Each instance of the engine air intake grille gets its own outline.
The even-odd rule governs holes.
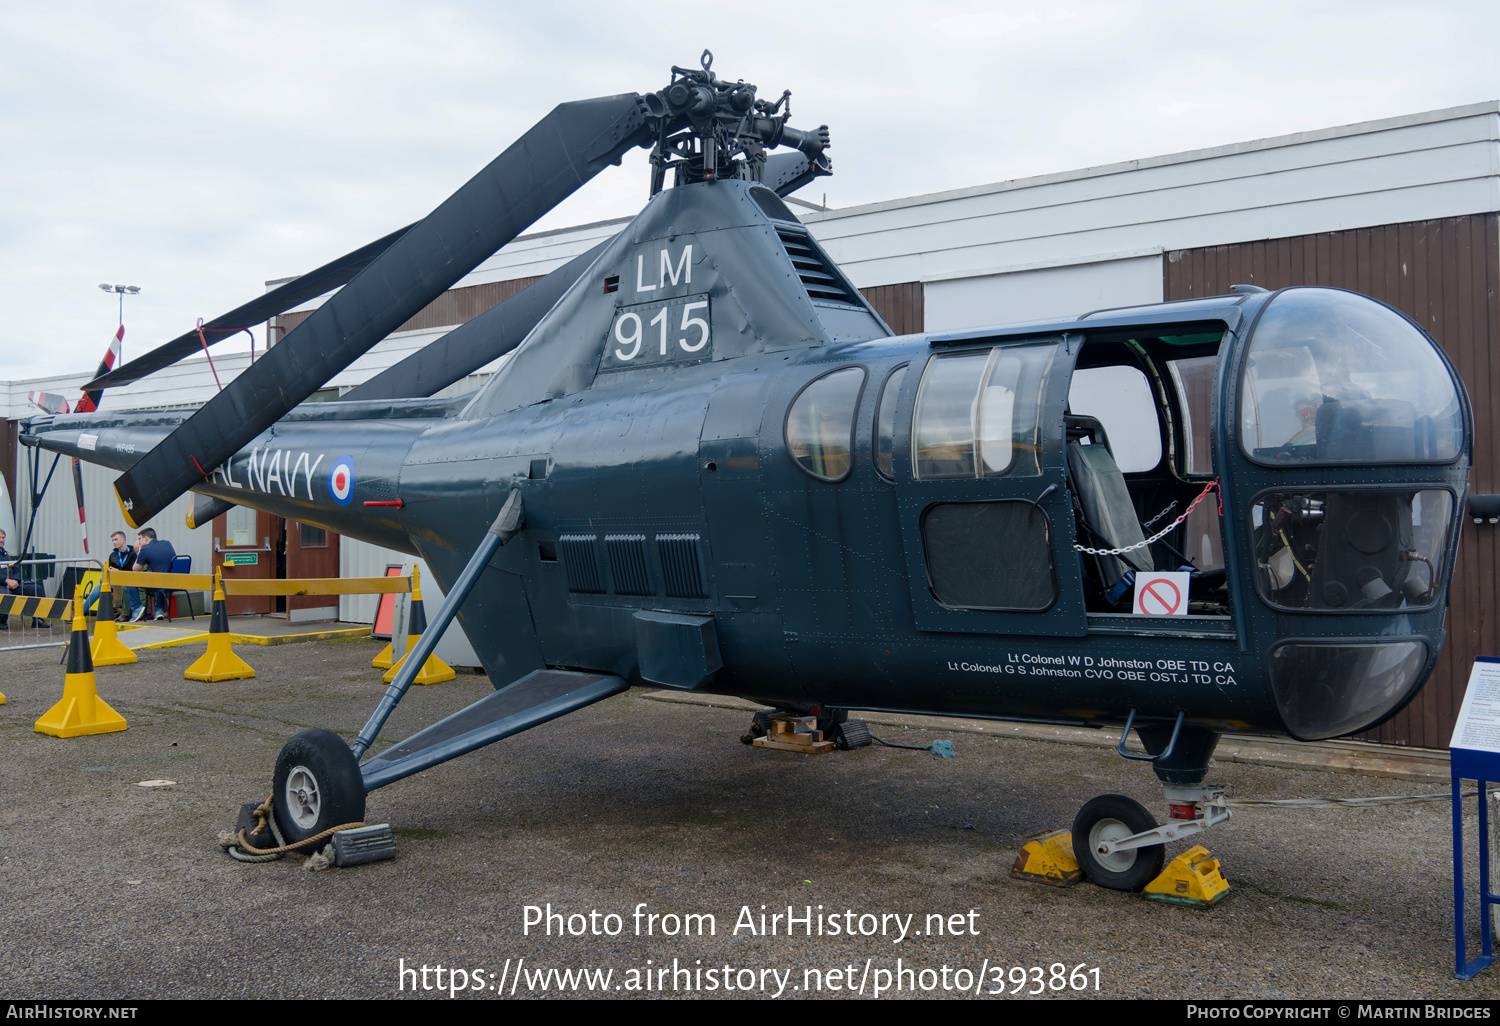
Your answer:
[[[858,298],[808,235],[777,225],[776,231],[802,282],[810,297],[816,300],[825,300],[861,305]]]
[[[707,598],[707,592],[700,538],[698,534],[674,534],[670,535],[657,535],[656,540],[661,563],[666,594],[671,597],[684,598]]]
[[[621,595],[649,595],[653,593],[650,583],[646,535],[606,535],[605,542],[615,593]]]
[[[597,594],[605,591],[597,557],[594,535],[563,535],[558,538],[558,551],[563,563],[570,592]]]
[[[749,190],[749,195],[767,216],[773,219],[796,223],[800,223],[780,197],[770,189],[763,187],[757,187]]]

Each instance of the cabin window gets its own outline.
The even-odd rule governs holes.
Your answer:
[[[1051,346],[1006,347],[935,356],[928,364],[917,398],[913,427],[914,477],[925,480],[1040,475],[1041,436],[1040,415],[1047,379],[1057,347]]]
[[[1003,501],[935,504],[923,513],[921,529],[929,583],[933,595],[944,605],[972,609],[1039,611],[1050,607],[1057,597],[1048,519],[1039,506],[1025,499]]]
[[[1276,295],[1268,304],[1251,334],[1242,376],[1240,422],[1241,446],[1249,457],[1270,464],[1447,462],[1459,457],[1465,431],[1458,390],[1440,354],[1416,326],[1388,307],[1353,293],[1321,288],[1293,288]]]
[[[876,433],[874,457],[877,470],[886,480],[893,480],[894,444],[895,423],[897,402],[907,366],[903,365],[889,375],[880,395],[876,413]]]
[[[1211,408],[1213,381],[1217,360],[1216,355],[1169,361],[1167,367],[1177,392],[1178,404],[1182,420],[1183,451],[1181,455],[1181,468],[1186,476],[1212,475],[1211,432]]]
[[[1273,649],[1266,665],[1275,701],[1290,734],[1302,740],[1316,740],[1341,736],[1376,723],[1407,700],[1428,661],[1427,645],[1421,638],[1411,640],[1353,643],[1284,643]]]
[[[785,426],[786,443],[793,458],[807,473],[824,480],[840,480],[850,473],[854,417],[866,373],[861,367],[847,367],[824,375],[803,388],[790,407]]]
[[[1160,463],[1162,454],[1160,420],[1151,387],[1144,374],[1134,366],[1119,365],[1076,370],[1072,377],[1069,390],[1069,413],[1093,417],[1100,422],[1110,442],[1111,453],[1121,473],[1134,473],[1152,470]]]
[[[1403,491],[1371,489],[1278,493],[1261,496],[1251,508],[1251,527],[1255,550],[1257,588],[1264,599],[1277,608],[1336,612],[1381,611],[1430,607],[1436,601],[1453,513],[1453,496],[1446,490]]]

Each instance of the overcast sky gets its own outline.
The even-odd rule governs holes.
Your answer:
[[[116,327],[116,303],[96,288],[102,282],[139,285],[142,293],[126,301],[126,360],[261,292],[265,280],[300,273],[424,215],[560,101],[664,87],[671,64],[694,65],[705,45],[714,51],[716,73],[757,83],[763,97],[793,90],[793,126],[831,125],[835,174],[805,191],[844,206],[1500,98],[1493,48],[1500,37],[1500,3],[1000,3],[391,3],[35,3],[0,0],[0,380],[92,370]],[[635,213],[647,195],[644,151],[636,152],[538,224],[555,227]]]

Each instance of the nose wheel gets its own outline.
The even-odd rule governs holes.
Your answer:
[[[1164,845],[1160,844],[1110,851],[1111,844],[1158,827],[1149,810],[1136,801],[1123,795],[1109,794],[1093,798],[1081,808],[1071,828],[1074,856],[1084,874],[1097,885],[1123,891],[1140,891],[1161,873],[1164,862]]]

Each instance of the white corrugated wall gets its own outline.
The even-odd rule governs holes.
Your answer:
[[[84,555],[70,457],[57,458],[56,468],[36,515],[30,550],[49,553],[59,557],[80,557]],[[114,530],[124,530],[130,543],[135,544],[137,531],[125,523],[113,486],[119,472],[86,463],[82,465],[90,554],[102,564],[111,547],[110,536]],[[190,494],[176,500],[149,523],[159,537],[171,542],[179,555],[191,555],[193,573],[212,573],[212,539],[208,525],[191,532],[186,526],[186,516],[194,497]],[[7,551],[20,552],[31,514],[31,449],[20,448],[17,465],[16,536],[6,540]],[[55,454],[43,452],[40,459],[38,487],[53,465]],[[49,596],[56,592],[56,576],[47,588]]]
[[[413,563],[418,564],[424,603],[429,618],[443,601],[443,592],[431,575],[425,562],[400,552],[342,536],[340,540],[340,577],[384,577],[388,565],[401,565],[405,574],[409,574]],[[474,667],[479,665],[479,660],[457,620],[450,626],[439,643],[436,654],[451,665],[457,667]],[[373,623],[379,599],[377,595],[347,595],[339,597],[339,620],[354,623]]]

